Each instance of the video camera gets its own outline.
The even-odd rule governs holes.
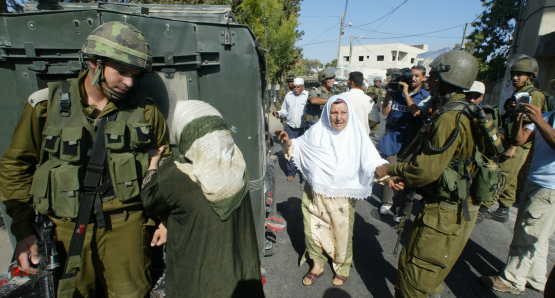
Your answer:
[[[532,100],[530,94],[527,92],[519,92],[521,93],[517,93],[512,96],[511,99],[515,101],[516,105],[515,109],[519,111],[522,111],[523,109],[522,103],[523,105],[523,103],[530,104],[531,104]]]
[[[404,68],[397,72],[388,72],[387,75],[392,77],[387,87],[387,90],[391,92],[402,92],[403,88],[403,87],[400,83],[400,82],[404,82],[409,83],[412,79],[414,75],[410,68]]]

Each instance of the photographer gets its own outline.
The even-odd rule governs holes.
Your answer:
[[[531,142],[527,142],[516,146],[507,146],[505,152],[500,158],[500,167],[507,177],[507,181],[505,189],[498,197],[499,207],[496,211],[488,213],[486,208],[490,208],[495,201],[488,202],[485,208],[481,208],[479,217],[495,220],[505,224],[509,219],[509,208],[513,205],[516,200],[516,193],[518,173],[524,164],[526,160],[531,147]],[[532,83],[532,78],[537,77],[538,71],[538,66],[536,60],[528,56],[524,56],[513,64],[510,69],[511,71],[512,84],[516,89],[512,96],[512,100],[516,100],[515,95],[522,93],[529,93],[531,104],[539,108],[544,112],[547,111],[546,103],[546,99],[543,93],[534,87]],[[512,138],[510,134],[512,123],[514,123],[514,117],[512,121],[504,121],[503,124],[511,124],[503,127],[505,134],[506,143],[510,143]],[[525,122],[529,123],[529,119],[524,119]]]
[[[549,239],[555,229],[555,183],[553,179],[555,172],[555,139],[554,120],[555,112],[542,113],[541,109],[535,105],[522,103],[520,109],[515,112],[515,121],[511,132],[513,145],[520,146],[534,141],[534,150],[527,183],[522,194],[522,200],[520,204],[516,221],[513,239],[511,243],[507,263],[502,273],[498,276],[482,276],[481,281],[488,286],[500,292],[509,292],[515,294],[522,294],[527,286],[539,291],[543,291],[546,283],[547,263],[546,264],[549,246]],[[533,124],[525,125],[524,113]]]
[[[411,68],[412,77],[407,72],[402,76],[411,78],[404,81],[402,80],[398,83],[402,89],[398,92],[391,92],[389,87],[382,105],[382,114],[387,116],[386,131],[380,142],[380,151],[386,156],[385,159],[391,164],[397,163],[397,154],[400,150],[402,145],[413,137],[423,124],[423,118],[427,113],[431,106],[430,93],[422,88],[422,82],[426,74],[426,69],[422,66],[418,65]],[[401,197],[395,197],[392,189],[388,188],[384,188],[380,210],[380,214],[385,215],[394,204],[398,205],[400,201]],[[411,158],[408,155],[406,162]],[[392,84],[398,82],[389,82]]]

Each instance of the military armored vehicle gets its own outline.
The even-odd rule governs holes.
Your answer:
[[[229,6],[143,5],[131,5],[102,2],[98,3],[60,3],[49,1],[28,2],[24,13],[0,14],[0,109],[3,113],[0,131],[0,155],[4,154],[23,108],[30,94],[40,89],[47,87],[47,83],[75,77],[85,68],[80,51],[88,35],[101,24],[111,21],[121,21],[129,23],[144,33],[152,49],[153,61],[153,71],[142,78],[139,84],[140,90],[152,97],[161,108],[171,132],[173,109],[177,101],[184,100],[201,100],[209,103],[220,111],[232,131],[233,138],[245,157],[250,179],[249,184],[261,258],[267,250],[273,251],[275,236],[266,226],[268,213],[275,213],[275,204],[267,204],[267,196],[273,196],[273,173],[269,173],[273,166],[266,167],[269,148],[267,142],[270,138],[267,129],[267,114],[264,96],[266,87],[264,51],[248,26],[237,24]],[[10,218],[3,212],[9,230]]]

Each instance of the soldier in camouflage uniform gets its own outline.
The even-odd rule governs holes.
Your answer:
[[[375,94],[375,100],[374,98],[375,105],[375,109],[378,109],[378,112],[381,112],[381,103],[383,102],[383,98],[385,91],[381,86],[382,78],[378,76],[373,79],[374,84],[375,85],[368,88],[366,94],[370,95],[371,94]],[[376,134],[379,128],[379,119],[377,124],[372,127],[372,134]]]
[[[334,89],[335,77],[335,73],[331,69],[327,68],[322,70],[318,74],[318,80],[321,82],[322,86],[318,87],[314,87],[309,91],[308,100],[305,110],[304,115],[305,127],[307,129],[318,121],[322,111],[322,109],[327,102],[329,98],[339,93]]]
[[[381,103],[383,100],[383,95],[385,91],[381,86],[382,78],[378,76],[374,78],[374,86],[372,86],[368,88],[366,93],[368,94],[373,93],[377,96],[376,100],[376,104],[381,105]]]
[[[96,133],[104,125],[105,147],[97,151],[106,151],[106,160],[100,181],[102,189],[94,207],[96,216],[92,216],[87,227],[80,226],[79,234],[86,232],[81,254],[72,256],[64,273],[77,275],[60,280],[57,297],[95,297],[96,291],[106,291],[110,297],[145,297],[151,289],[150,264],[150,245],[152,238],[149,226],[154,226],[153,220],[146,217],[140,197],[141,180],[148,168],[149,153],[166,144],[163,157],[171,157],[165,120],[160,110],[153,101],[140,93],[136,87],[136,78],[143,72],[151,71],[152,59],[150,48],[143,34],[132,26],[122,22],[108,22],[97,28],[88,36],[82,51],[88,67],[78,78],[60,82],[49,83],[47,88],[37,91],[30,96],[14,132],[12,140],[0,163],[0,185],[2,198],[8,213],[14,220],[11,229],[17,241],[15,257],[21,270],[33,274],[39,271],[29,263],[38,264],[40,257],[37,251],[37,239],[32,225],[35,219],[35,210],[47,216],[55,225],[55,237],[62,270],[75,229],[76,221],[83,185],[93,167],[89,167],[89,156]],[[96,289],[98,283],[103,287]]]
[[[516,193],[519,171],[523,166],[527,158],[532,145],[531,141],[520,146],[515,146],[511,144],[511,136],[510,136],[512,121],[505,121],[502,123],[505,136],[506,151],[500,156],[499,161],[500,168],[507,177],[507,182],[504,191],[494,200],[483,204],[483,208],[480,209],[479,217],[498,221],[504,223],[508,222],[509,218],[509,210],[516,200]],[[514,63],[511,68],[512,85],[517,88],[513,94],[524,92],[528,92],[532,99],[532,104],[542,109],[542,112],[548,112],[545,95],[539,90],[534,87],[531,79],[538,76],[538,65],[535,59],[527,56],[525,56]],[[495,211],[488,213],[487,211],[494,203],[497,199],[499,203],[499,208]],[[525,119],[525,126],[531,123],[526,117]]]
[[[463,207],[463,200],[460,196],[457,187],[467,187],[466,179],[459,183],[450,176],[444,174],[459,161],[465,161],[474,156],[475,138],[470,119],[460,114],[460,110],[452,109],[442,113],[431,128],[428,138],[430,146],[426,146],[422,153],[409,163],[400,163],[378,167],[376,173],[378,177],[386,175],[393,176],[390,185],[396,185],[400,180],[408,186],[422,189],[424,203],[411,226],[399,257],[398,268],[395,284],[395,297],[425,298],[443,291],[442,283],[456,262],[467,242],[475,224],[480,203],[472,197],[468,198],[467,209]],[[478,63],[472,55],[463,51],[451,51],[437,57],[430,65],[432,69],[429,76],[430,87],[441,95],[440,101],[465,101],[463,90],[468,90],[475,79],[478,71]],[[455,127],[459,129],[458,136],[448,148],[436,149],[444,146]],[[473,174],[474,170],[470,167],[469,172]],[[453,191],[452,185],[456,186]]]

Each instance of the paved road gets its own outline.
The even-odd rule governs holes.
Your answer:
[[[326,265],[324,274],[310,287],[303,286],[301,282],[303,276],[309,269],[309,265],[298,266],[300,257],[305,250],[301,204],[302,193],[298,176],[291,182],[287,182],[284,172],[285,161],[279,144],[276,144],[273,151],[278,158],[276,165],[276,190],[275,197],[278,212],[287,222],[287,228],[278,234],[277,246],[275,255],[262,260],[262,265],[266,272],[266,281],[265,290],[267,297],[324,297],[328,298],[361,297],[393,297],[393,289],[397,266],[397,258],[392,254],[395,244],[396,236],[390,216],[381,219],[377,211],[380,205],[381,189],[378,185],[374,187],[374,194],[371,199],[357,202],[353,241],[353,264],[348,282],[339,288],[331,284],[333,274],[330,265]],[[482,275],[494,275],[503,269],[512,237],[512,228],[516,214],[516,208],[511,208],[511,221],[506,225],[488,220],[475,228],[463,253],[444,283],[445,289],[440,297],[515,297],[511,294],[505,294],[492,291],[483,286],[478,279]],[[552,236],[548,262],[549,269],[553,266],[555,259],[555,242]],[[521,297],[543,297],[539,292],[528,290]],[[270,126],[274,129],[279,128],[281,124],[273,119]],[[415,212],[420,207],[416,205]]]
[[[301,206],[301,191],[298,177],[292,182],[287,182],[283,171],[285,164],[280,145],[275,145],[273,151],[278,158],[276,165],[276,193],[277,211],[287,222],[287,228],[278,234],[278,244],[275,255],[262,260],[262,265],[266,272],[266,280],[265,290],[267,298],[280,297],[318,297],[335,298],[358,297],[392,297],[398,259],[392,254],[396,239],[396,235],[390,217],[381,218],[377,212],[380,205],[381,188],[376,185],[372,199],[357,202],[353,241],[354,260],[349,279],[342,287],[335,287],[330,283],[333,276],[330,266],[326,265],[324,274],[310,287],[303,286],[301,282],[302,277],[309,269],[308,265],[298,266],[300,256],[305,250]],[[476,227],[461,257],[444,283],[445,287],[442,297],[515,297],[511,294],[505,294],[491,291],[483,286],[478,280],[479,276],[496,274],[502,269],[507,256],[509,244],[512,238],[512,228],[516,214],[516,208],[511,208],[511,221],[505,225],[492,221],[486,221]],[[5,227],[0,223],[0,272],[7,270],[12,253]],[[549,269],[553,266],[555,259],[555,237],[552,237],[548,261]],[[522,297],[543,297],[537,292],[528,289]],[[272,117],[271,124],[272,130],[280,127],[280,123]]]

